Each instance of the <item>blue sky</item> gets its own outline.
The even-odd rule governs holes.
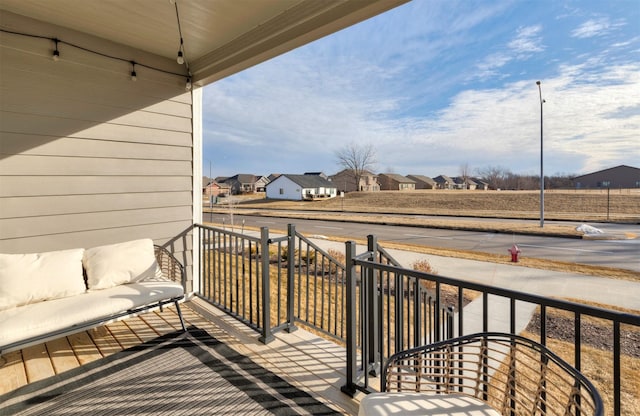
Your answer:
[[[393,10],[205,87],[203,96],[204,134],[204,174],[208,176],[211,165],[213,177],[245,173],[260,174],[322,171],[330,175],[340,170],[334,152],[349,143],[372,144],[376,150],[375,172],[458,176],[464,164],[473,172],[488,167],[501,167],[516,173],[540,175],[540,102],[536,80],[541,80],[544,103],[544,174],[582,174],[619,165],[640,166],[640,4],[639,0],[581,1],[438,1],[416,0]]]

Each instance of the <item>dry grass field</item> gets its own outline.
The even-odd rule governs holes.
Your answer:
[[[452,215],[462,217],[484,217],[512,219],[539,219],[540,203],[538,191],[458,191],[432,190],[407,191],[354,192],[346,194],[344,198],[337,197],[329,200],[309,201],[285,201],[249,198],[239,203],[238,208],[284,209],[301,210],[409,214],[436,215]],[[620,190],[567,190],[545,191],[545,219],[585,221],[640,222],[640,189],[622,189]]]

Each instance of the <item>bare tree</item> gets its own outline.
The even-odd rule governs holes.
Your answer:
[[[468,187],[468,181],[470,177],[471,171],[468,163],[465,163],[460,166],[460,178],[462,179],[463,185],[463,189],[467,189]]]
[[[375,157],[375,150],[372,144],[360,145],[354,143],[350,143],[336,152],[336,157],[339,165],[345,169],[351,171],[352,174],[355,181],[356,189],[360,190],[360,181],[365,171],[372,169],[376,162]]]
[[[505,187],[506,178],[510,173],[507,169],[497,166],[489,166],[489,167],[477,169],[478,174],[482,180],[488,183],[491,188],[496,189],[500,189]]]

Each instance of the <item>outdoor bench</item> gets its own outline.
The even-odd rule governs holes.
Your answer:
[[[75,249],[29,254],[0,254],[0,355],[63,336],[93,328],[153,308],[174,302],[184,331],[185,327],[179,304],[184,297],[184,269],[175,257],[165,249],[154,245],[151,239],[143,239],[86,249]]]
[[[518,335],[486,332],[464,336],[399,352],[391,356],[383,368],[381,393],[371,393],[361,400],[359,416],[398,414],[409,415],[510,415],[535,416],[604,415],[603,404],[599,392],[583,374],[541,344]]]

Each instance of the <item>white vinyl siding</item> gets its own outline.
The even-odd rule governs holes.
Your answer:
[[[302,196],[303,194],[300,186],[292,181],[284,175],[279,177],[267,185],[266,190],[266,197],[273,199],[302,200]]]
[[[192,93],[184,91],[184,78],[136,66],[137,82],[130,81],[131,65],[72,48],[63,44],[59,45],[61,59],[55,63],[51,58],[53,42],[3,33],[0,37],[0,253],[23,253],[93,246],[140,238],[149,238],[173,251],[191,274],[192,248],[191,230],[194,208],[192,105]],[[179,72],[169,60],[86,35],[3,12],[3,26],[59,38],[115,56],[119,56]]]

